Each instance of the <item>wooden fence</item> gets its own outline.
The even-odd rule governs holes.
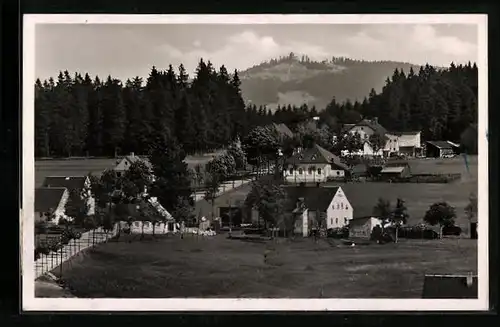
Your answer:
[[[82,233],[81,238],[72,240],[60,250],[56,252],[50,252],[48,255],[40,254],[40,258],[35,261],[35,279],[43,275],[44,273],[49,272],[56,268],[77,254],[86,249],[101,243],[105,242],[117,234],[118,230],[118,223],[113,230],[105,233],[102,227]]]

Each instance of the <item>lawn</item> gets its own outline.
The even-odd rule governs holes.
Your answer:
[[[310,239],[270,241],[266,244],[227,239],[224,234],[211,238],[198,238],[192,235],[181,239],[177,236],[159,237],[155,240],[116,241],[101,245],[73,259],[63,266],[63,277],[77,297],[90,298],[114,298],[226,297],[352,298],[421,298],[424,274],[477,273],[477,241],[468,239],[418,240],[401,240],[399,244],[346,246],[337,241],[320,240],[316,243]],[[267,262],[263,259],[267,252]]]

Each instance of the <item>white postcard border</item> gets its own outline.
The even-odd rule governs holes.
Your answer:
[[[22,191],[22,208],[20,215],[22,286],[22,310],[27,311],[480,311],[489,310],[488,247],[488,148],[487,133],[488,115],[487,16],[478,14],[437,14],[407,15],[395,14],[373,15],[158,15],[46,14],[44,15],[23,15],[23,92]],[[192,298],[160,299],[68,299],[34,298],[34,262],[33,258],[34,238],[34,144],[34,97],[35,69],[35,24],[473,24],[478,26],[478,105],[479,115],[478,126],[479,138],[478,151],[481,158],[478,163],[478,231],[478,299],[449,300],[417,299],[196,299]]]

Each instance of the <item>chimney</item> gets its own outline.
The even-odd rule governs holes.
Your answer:
[[[372,120],[373,123],[378,124],[378,117],[374,117]]]
[[[135,155],[134,152],[131,152],[130,155],[133,159]]]

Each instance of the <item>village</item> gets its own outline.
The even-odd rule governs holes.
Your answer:
[[[374,118],[365,118],[354,124],[344,124],[339,134],[332,136],[329,142],[339,145],[339,156],[319,145],[311,136],[322,129],[317,116],[301,123],[308,132],[294,131],[282,123],[256,127],[244,140],[236,139],[230,147],[200,159],[187,157],[192,177],[193,203],[189,215],[167,211],[154,196],[149,196],[148,187],[154,179],[148,156],[133,153],[112,159],[95,159],[89,158],[37,161],[35,199],[36,277],[41,278],[61,272],[59,278],[63,278],[70,262],[86,247],[100,247],[99,242],[142,242],[147,247],[151,238],[176,242],[175,249],[194,241],[210,243],[216,239],[247,244],[280,244],[285,240],[310,240],[311,244],[328,241],[330,246],[352,248],[389,244],[408,247],[412,239],[439,242],[449,239],[473,242],[477,237],[477,199],[475,195],[477,176],[477,156],[468,154],[478,150],[470,140],[471,134],[477,138],[477,127],[471,126],[463,132],[463,145],[446,140],[421,142],[421,131],[407,132],[388,131]],[[467,270],[448,275],[468,279],[462,292],[474,294],[475,272]],[[125,188],[132,189],[138,201],[112,202]],[[219,168],[218,180],[208,184],[202,175],[207,171],[212,172]],[[75,245],[83,235],[88,238],[89,230],[93,230],[92,239],[85,247]],[[432,283],[439,271],[427,271],[425,283]],[[273,256],[267,246],[263,255],[265,263]],[[272,143],[257,143],[262,139],[273,139]],[[348,139],[357,142],[356,146],[349,145]],[[436,288],[427,286],[428,295]],[[127,182],[115,182],[127,176]],[[251,137],[260,134],[268,138]],[[110,202],[102,207],[101,201]]]

